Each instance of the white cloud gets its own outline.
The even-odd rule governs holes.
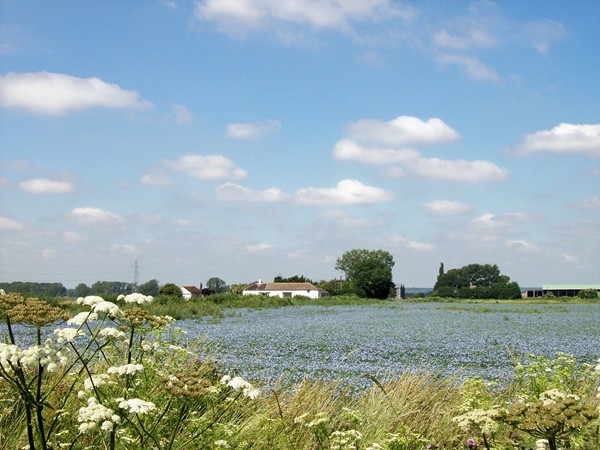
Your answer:
[[[14,220],[4,216],[0,216],[0,231],[6,232],[9,231],[19,231],[23,229],[24,227],[22,224]]]
[[[268,120],[264,122],[248,123],[236,123],[227,125],[226,130],[227,136],[234,139],[245,140],[255,140],[263,137],[266,133],[278,131],[281,127],[280,122],[275,120]]]
[[[157,172],[153,173],[145,174],[139,179],[142,184],[153,186],[163,186],[171,184],[172,180],[164,173]]]
[[[492,37],[484,30],[477,28],[472,28],[462,36],[460,36],[448,33],[445,29],[440,30],[439,32],[435,33],[433,39],[436,46],[457,50],[467,50],[476,47],[491,47],[497,44],[496,39]]]
[[[246,177],[246,172],[238,168],[232,160],[220,155],[196,155],[192,154],[183,156],[174,161],[166,160],[162,161],[164,166],[174,171],[181,172],[193,177],[205,180],[241,179]]]
[[[289,196],[277,188],[271,188],[260,191],[253,190],[234,183],[229,182],[216,187],[216,194],[218,199],[222,201],[258,202],[280,202],[286,200]]]
[[[135,254],[137,251],[137,247],[133,244],[112,244],[110,247],[112,252],[127,254]]]
[[[460,138],[460,134],[447,125],[440,118],[434,118],[424,121],[416,117],[408,116],[400,116],[392,120],[386,121],[371,119],[365,119],[349,124],[346,128],[346,132],[349,137],[362,142],[373,142],[382,143],[386,145],[399,146],[419,144],[436,144],[453,141]]]
[[[497,72],[483,63],[476,57],[452,54],[443,54],[436,57],[436,62],[443,66],[450,65],[455,65],[461,69],[470,79],[477,81],[486,81],[499,82],[500,78]]]
[[[420,155],[419,151],[411,150],[379,149],[379,148],[363,146],[349,139],[344,139],[335,144],[333,153],[334,158],[342,160],[351,160],[369,164],[387,164],[400,163],[412,160],[418,159]]]
[[[80,78],[68,75],[45,72],[37,72],[35,73],[9,73],[0,77],[0,106],[19,109],[38,114],[58,116],[71,111],[94,107],[144,109],[150,107],[151,103],[143,99],[137,92],[125,90],[115,84],[108,83],[98,78]]]
[[[74,187],[71,182],[63,181],[56,181],[48,179],[33,179],[19,183],[20,188],[28,192],[35,194],[59,194],[70,193],[74,191]]]
[[[61,234],[65,243],[76,243],[81,242],[86,240],[86,238],[79,233],[70,231],[66,231]]]
[[[500,181],[508,178],[508,172],[504,169],[488,161],[478,160],[473,161],[461,160],[444,160],[437,158],[422,158],[407,165],[407,167],[411,172],[424,177],[446,181],[475,183],[484,182]]]
[[[412,241],[408,241],[406,245],[407,248],[410,249],[418,251],[432,251],[438,248],[437,245],[428,243],[424,243]]]
[[[347,179],[339,182],[335,188],[319,188],[311,187],[298,190],[295,196],[295,200],[299,203],[307,205],[341,205],[366,204],[390,201],[394,198],[394,194],[379,188],[367,186],[356,180],[351,180]]]
[[[579,125],[575,124],[562,123],[550,130],[540,131],[526,136],[516,150],[517,154],[526,154],[545,151],[552,153],[567,155],[580,155],[591,158],[596,158],[600,157],[600,124]]]
[[[426,210],[435,215],[443,216],[447,215],[464,214],[470,211],[469,205],[461,202],[444,199],[442,200],[437,200],[423,204],[423,206]]]
[[[505,244],[513,250],[524,253],[536,253],[540,251],[540,248],[536,245],[528,242],[524,240],[507,240]]]
[[[266,28],[275,29],[292,24],[302,26],[308,26],[315,29],[335,29],[343,31],[350,31],[350,21],[363,22],[396,18],[411,19],[414,13],[412,9],[407,7],[402,7],[389,0],[369,0],[349,1],[323,0],[317,1],[309,0],[204,0],[197,4],[195,15],[197,19],[216,22],[220,30],[235,35],[243,34],[248,31]]]
[[[246,250],[250,253],[256,253],[265,251],[270,249],[273,247],[269,244],[265,243],[261,243],[259,244],[251,245],[247,245],[245,246]]]
[[[180,125],[186,125],[192,123],[193,117],[191,113],[185,106],[178,104],[174,104],[172,107],[172,113],[176,123]]]
[[[474,219],[471,223],[474,230],[493,233],[513,233],[517,231],[517,224],[520,223],[533,221],[534,217],[525,213],[509,213],[501,215],[495,215],[491,213],[487,213]]]
[[[593,198],[585,199],[574,204],[573,207],[581,209],[600,210],[600,197],[591,197]]]
[[[108,212],[98,208],[90,207],[79,207],[73,209],[69,215],[70,218],[76,223],[80,225],[120,225],[125,223],[125,219],[114,213]]]

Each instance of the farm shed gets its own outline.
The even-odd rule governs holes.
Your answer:
[[[576,297],[581,290],[594,289],[600,293],[600,284],[551,284],[547,285],[543,285],[541,290],[527,290],[527,297],[541,297],[550,293],[557,297]]]
[[[194,286],[181,286],[180,289],[182,293],[183,298],[187,300],[194,297],[198,297],[202,296],[202,291],[198,288]]]
[[[287,297],[304,296],[312,298],[321,298],[329,295],[327,291],[316,287],[311,283],[304,282],[296,283],[291,282],[271,283],[262,283],[260,280],[248,286],[243,291],[243,295],[263,295],[283,297]]]

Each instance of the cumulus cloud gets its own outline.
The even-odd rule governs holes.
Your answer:
[[[273,247],[269,244],[265,243],[260,243],[258,244],[250,244],[245,246],[246,250],[250,253],[256,253],[265,251],[270,249]]]
[[[33,179],[19,183],[20,188],[28,192],[35,194],[59,194],[70,193],[74,191],[74,187],[72,183],[67,181],[56,181],[48,179]]]
[[[205,180],[241,179],[246,177],[246,172],[236,166],[234,162],[224,156],[218,155],[198,155],[193,154],[183,156],[175,160],[164,160],[161,164],[172,171],[181,172],[193,177]]]
[[[171,178],[163,172],[157,172],[145,174],[139,179],[142,184],[153,186],[163,186],[171,184],[172,182]]]
[[[422,158],[408,164],[407,168],[412,172],[418,175],[429,178],[445,181],[474,183],[500,181],[505,180],[508,176],[508,172],[504,169],[489,161],[477,160],[473,161],[461,160],[445,160],[437,158]]]
[[[456,66],[466,74],[471,79],[477,81],[487,81],[498,82],[500,81],[500,77],[497,72],[480,61],[478,58],[471,56],[452,54],[441,54],[436,57],[436,62],[443,66],[452,65]]]
[[[579,155],[591,158],[596,158],[600,157],[600,124],[574,124],[562,123],[557,126],[549,130],[539,131],[525,136],[522,142],[516,149],[516,154],[527,154],[544,151],[557,154],[568,155]]]
[[[172,114],[174,119],[177,124],[181,125],[185,125],[190,124],[193,120],[192,114],[185,106],[178,104],[174,104],[172,107]]]
[[[203,0],[198,3],[195,12],[196,19],[215,22],[222,31],[231,34],[239,34],[268,27],[274,29],[291,24],[299,26],[308,26],[314,29],[334,29],[344,31],[349,31],[351,22],[377,21],[393,18],[400,18],[409,19],[415,14],[411,8],[401,6],[390,0],[372,0],[350,1],[322,0],[318,1],[310,0]]]
[[[36,114],[57,116],[76,110],[94,107],[129,109],[144,109],[150,107],[151,103],[143,99],[137,92],[126,90],[115,84],[108,83],[98,78],[80,78],[63,74],[44,72],[36,72],[34,73],[9,73],[0,77],[0,106],[8,108],[15,108]]]
[[[528,242],[524,240],[507,240],[506,245],[513,250],[524,253],[536,253],[540,251],[540,248],[536,245]]]
[[[394,235],[388,239],[390,244],[394,245],[408,249],[421,252],[428,252],[437,249],[437,245],[431,243],[427,243],[412,241],[401,235]]]
[[[585,199],[574,204],[573,207],[580,209],[599,210],[600,210],[600,197],[591,197],[593,198]]]
[[[264,122],[246,123],[236,123],[227,125],[226,130],[227,136],[233,139],[244,140],[255,140],[263,137],[266,133],[278,131],[281,127],[280,122],[275,120],[268,120]]]
[[[99,208],[89,207],[79,207],[72,210],[69,215],[70,219],[75,223],[81,225],[104,225],[108,226],[121,225],[125,223],[125,219],[118,215],[117,214],[105,211]]]
[[[460,134],[447,125],[440,118],[431,118],[425,121],[413,116],[400,116],[392,120],[386,121],[371,119],[363,119],[350,124],[346,128],[346,134],[351,138],[363,142],[381,143],[386,145],[399,146],[425,144],[436,144],[448,142],[456,140],[460,138]]]
[[[0,231],[6,232],[11,231],[19,231],[23,229],[24,227],[22,224],[17,221],[10,218],[4,216],[0,216]]]
[[[470,211],[470,207],[466,204],[458,201],[444,199],[442,200],[437,200],[423,204],[423,207],[429,212],[435,215],[441,216],[461,214],[464,214]]]
[[[394,194],[379,188],[367,186],[356,180],[347,179],[339,181],[336,187],[332,188],[320,188],[310,187],[301,189],[296,192],[295,199],[298,203],[308,205],[342,205],[367,204],[390,201],[394,198]]]
[[[277,188],[271,188],[261,191],[253,190],[243,186],[229,182],[216,187],[216,194],[218,199],[222,201],[258,202],[280,202],[286,200],[289,196]]]
[[[472,229],[484,232],[499,233],[513,233],[517,231],[517,224],[520,223],[533,221],[535,218],[529,214],[523,213],[509,213],[501,215],[495,215],[491,213],[486,213],[474,219],[471,223]]]
[[[406,149],[405,150],[385,149],[363,146],[349,139],[345,139],[338,142],[334,148],[333,154],[336,159],[345,160],[351,160],[368,164],[391,164],[400,163],[412,160],[418,159],[421,154],[417,151]]]

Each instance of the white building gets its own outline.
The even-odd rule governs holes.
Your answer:
[[[188,300],[194,297],[198,297],[202,296],[202,291],[196,287],[194,286],[181,286],[180,289],[182,293],[183,298],[187,300]]]
[[[283,297],[288,297],[303,296],[311,298],[321,298],[329,295],[327,291],[316,287],[311,283],[304,282],[298,283],[289,282],[273,283],[262,283],[260,279],[259,281],[248,286],[243,291],[243,295],[263,295]]]

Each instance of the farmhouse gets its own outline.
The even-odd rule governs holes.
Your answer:
[[[198,297],[202,296],[202,291],[196,287],[194,286],[181,286],[180,289],[182,293],[183,298],[187,300],[188,300],[194,297]]]
[[[557,297],[576,297],[581,290],[593,289],[600,293],[600,284],[551,284],[547,285],[543,285],[541,290],[537,289],[533,290],[528,290],[526,294],[527,297],[542,297],[550,293]]]
[[[288,297],[303,296],[311,298],[321,298],[329,295],[327,291],[316,287],[312,283],[302,282],[297,283],[291,282],[269,283],[264,283],[260,280],[248,286],[243,291],[243,295],[263,295],[283,297]]]

